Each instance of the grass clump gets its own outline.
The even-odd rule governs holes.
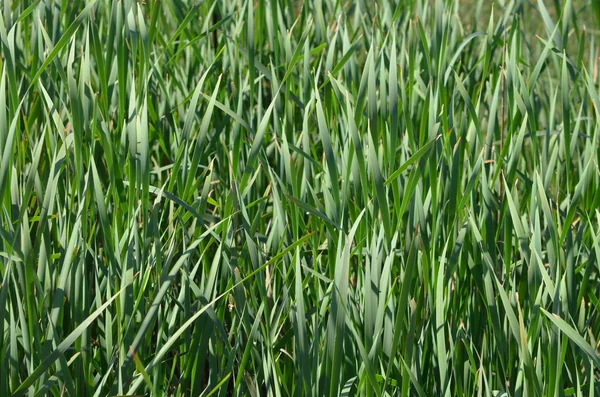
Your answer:
[[[600,9],[595,2],[502,0],[490,7],[486,1],[426,0],[381,2],[317,0],[302,3],[289,0],[3,1],[0,8],[0,119],[0,395],[305,396],[589,396],[600,393],[600,299],[600,239],[598,39]]]

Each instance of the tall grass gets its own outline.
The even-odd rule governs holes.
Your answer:
[[[591,396],[600,394],[600,149],[600,102],[598,68],[600,9],[596,2],[507,0],[494,3],[450,0],[373,1],[211,0],[72,0],[2,0],[0,18],[0,237],[0,396],[23,396],[172,396]]]

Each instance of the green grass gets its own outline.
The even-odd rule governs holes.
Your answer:
[[[0,5],[0,396],[338,396],[599,396],[600,390],[600,78],[598,73],[600,8],[595,1],[504,1],[413,0],[407,1],[179,0],[1,0]]]

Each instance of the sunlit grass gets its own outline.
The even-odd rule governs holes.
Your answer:
[[[600,5],[582,1],[482,1],[433,0],[397,1],[271,0],[1,1],[0,11],[0,396],[116,396],[127,395],[190,396],[591,396],[600,394],[600,168],[600,105],[598,67]]]

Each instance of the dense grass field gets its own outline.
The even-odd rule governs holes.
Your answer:
[[[0,396],[512,396],[600,396],[600,3],[595,1],[521,0],[408,0],[404,1],[288,0],[1,0],[0,5]]]

